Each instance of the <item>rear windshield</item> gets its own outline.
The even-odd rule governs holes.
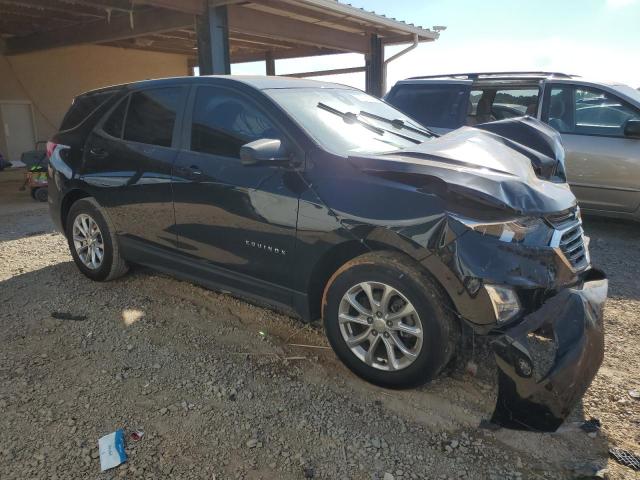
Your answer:
[[[68,130],[74,128],[84,121],[88,116],[111,97],[115,93],[112,91],[107,91],[105,92],[101,92],[83,95],[75,98],[71,107],[63,119],[60,129],[62,131]]]
[[[387,97],[386,101],[427,127],[446,128],[454,129],[460,127],[464,121],[466,113],[466,98],[468,89],[467,85],[453,84],[428,85],[422,84],[405,84],[394,87]]]

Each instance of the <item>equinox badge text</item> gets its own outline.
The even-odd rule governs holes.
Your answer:
[[[253,241],[245,240],[245,245],[250,247],[260,249],[272,253],[285,256],[287,252],[283,249],[275,247],[258,242]]]

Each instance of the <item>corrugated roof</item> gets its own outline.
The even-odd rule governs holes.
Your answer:
[[[337,3],[348,7],[358,11],[364,12],[368,14],[372,14],[401,24],[407,26],[414,28],[437,34],[437,32],[433,32],[428,28],[401,20],[399,20],[394,17],[388,17],[386,14],[378,13],[372,10],[366,10],[360,7],[356,7],[349,3],[340,2],[339,0],[333,0]]]
[[[304,4],[311,6],[319,6],[342,13],[374,23],[379,23],[391,28],[397,29],[409,34],[417,34],[422,38],[434,40],[439,38],[439,33],[430,29],[401,20],[359,7],[354,6],[349,3],[342,2],[338,0],[298,0],[297,3]]]

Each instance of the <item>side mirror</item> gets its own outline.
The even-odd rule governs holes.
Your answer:
[[[261,165],[288,165],[291,159],[290,155],[279,139],[260,139],[243,145],[240,149],[240,157],[242,164],[246,166]]]
[[[624,135],[627,137],[636,138],[640,139],[640,119],[630,119],[625,122],[624,129]]]

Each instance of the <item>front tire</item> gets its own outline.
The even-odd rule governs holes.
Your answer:
[[[331,278],[326,286],[323,298],[323,318],[326,334],[336,354],[350,370],[367,381],[388,388],[409,388],[428,382],[438,375],[452,358],[458,340],[458,325],[448,298],[440,286],[416,266],[412,260],[403,255],[390,252],[377,252],[363,255],[352,260],[339,269]]]
[[[115,230],[108,216],[94,199],[89,197],[78,200],[70,208],[66,224],[66,234],[70,251],[76,265],[84,275],[95,281],[110,281],[123,275],[128,271],[128,267],[121,255],[119,245],[115,234]]]

